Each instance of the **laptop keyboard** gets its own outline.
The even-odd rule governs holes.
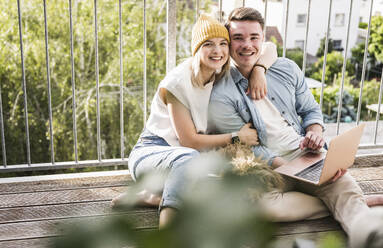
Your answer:
[[[324,159],[323,159],[319,161],[310,166],[303,170],[295,174],[295,176],[303,178],[307,180],[315,182],[319,182],[319,181],[324,164]]]

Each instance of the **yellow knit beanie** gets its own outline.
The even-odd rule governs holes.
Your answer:
[[[204,14],[201,14],[199,18],[193,27],[192,34],[192,40],[191,45],[192,53],[193,57],[197,51],[202,44],[204,42],[209,39],[221,37],[226,39],[228,42],[230,41],[228,32],[224,25],[219,22],[215,19],[214,18]]]

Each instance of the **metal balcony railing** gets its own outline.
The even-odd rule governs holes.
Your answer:
[[[26,87],[23,38],[22,19],[21,11],[22,7],[20,0],[17,0],[18,22],[22,79],[21,81],[22,85],[24,100],[24,108],[25,130],[26,137],[25,142],[26,150],[27,164],[11,165],[7,165],[7,149],[6,145],[3,115],[3,106],[1,96],[1,86],[0,89],[0,125],[1,131],[3,164],[0,169],[3,172],[64,168],[93,166],[102,166],[123,165],[127,165],[124,142],[124,121],[123,100],[124,96],[123,85],[124,80],[123,75],[123,59],[122,55],[123,49],[122,18],[122,0],[119,0],[119,31],[118,38],[119,42],[120,98],[120,150],[121,158],[117,159],[101,159],[100,119],[99,66],[98,43],[98,29],[97,4],[98,0],[94,0],[94,32],[96,87],[97,145],[97,160],[91,160],[81,161],[78,157],[77,125],[76,114],[76,105],[75,68],[73,46],[72,0],[68,0],[70,31],[70,49],[72,100],[73,118],[74,161],[59,162],[55,161],[54,133],[53,127],[51,85],[50,70],[48,24],[46,5],[46,0],[42,1],[44,9],[45,46],[46,60],[46,72],[48,96],[50,152],[51,162],[47,163],[32,164],[31,159],[30,142],[28,116],[28,99]],[[176,0],[167,0],[166,71],[170,70],[176,66],[176,10]],[[146,0],[143,0],[143,52],[143,106],[147,106],[147,63],[146,59],[147,41],[147,9]],[[366,71],[367,49],[369,40],[373,0],[370,0],[370,9],[369,20],[365,45],[362,75],[360,85],[360,90],[356,123],[360,123],[360,117],[364,80]],[[328,8],[327,27],[324,57],[320,103],[321,108],[323,104],[323,95],[328,49],[328,44],[333,0],[330,0]],[[370,148],[383,147],[383,144],[376,143],[380,109],[382,98],[382,90],[383,76],[382,76],[379,93],[378,110],[376,117],[374,140],[373,144],[362,144],[359,148]],[[309,29],[311,6],[312,0],[308,0],[305,30],[305,34],[303,64],[302,69],[304,73],[306,69],[307,47],[307,40]],[[283,0],[287,1],[285,10],[284,31],[284,41],[286,41],[289,34],[288,27],[289,18],[290,0]],[[353,0],[350,1],[346,38],[345,51],[348,51],[349,43],[350,26]],[[339,93],[340,99],[342,99],[344,88],[347,52],[344,52],[341,86]],[[341,117],[342,101],[339,101],[338,107],[337,126],[337,135],[339,132],[339,128]],[[218,0],[219,18],[223,22],[222,7],[222,0]],[[196,18],[199,14],[200,10],[200,5],[199,0],[195,0],[196,12]],[[264,17],[267,13],[268,0],[264,1]],[[283,57],[286,57],[286,42],[283,42]],[[143,108],[144,124],[147,117],[146,107]],[[241,2],[245,6],[245,0]]]

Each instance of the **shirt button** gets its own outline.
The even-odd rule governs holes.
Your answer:
[[[296,124],[292,123],[293,126]]]
[[[273,97],[270,99],[273,101],[276,99]]]
[[[282,114],[285,114],[285,111],[282,111]]]

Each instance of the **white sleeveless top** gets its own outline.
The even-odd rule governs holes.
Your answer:
[[[208,107],[211,91],[213,86],[213,82],[210,82],[202,88],[196,87],[193,86],[191,80],[191,65],[192,59],[189,58],[171,71],[160,83],[151,105],[151,113],[145,127],[152,133],[165,139],[170,146],[180,146],[179,140],[176,134],[175,129],[172,125],[167,107],[160,97],[159,92],[160,88],[164,88],[170,92],[189,110],[196,129],[198,133],[206,133],[207,125],[207,119]]]

